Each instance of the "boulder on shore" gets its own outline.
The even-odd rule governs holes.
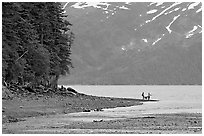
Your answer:
[[[78,92],[72,88],[70,86],[69,88],[68,86],[67,91],[72,92],[76,94],[78,94]]]

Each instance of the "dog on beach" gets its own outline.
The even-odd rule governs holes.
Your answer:
[[[144,100],[147,100],[148,98],[148,96],[144,96]]]

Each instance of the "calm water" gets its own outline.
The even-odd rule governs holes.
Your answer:
[[[104,116],[109,116],[120,117],[138,115],[144,114],[159,113],[157,114],[164,113],[179,113],[183,112],[194,113],[202,113],[202,86],[128,86],[130,85],[122,86],[82,86],[72,85],[74,86],[69,86],[75,89],[79,92],[92,95],[101,96],[117,97],[136,98],[142,98],[141,94],[143,91],[147,95],[148,92],[152,94],[151,100],[152,99],[157,99],[160,101],[156,102],[145,102],[142,106],[123,107],[111,109],[107,109],[103,112],[95,113],[97,112],[89,113],[84,113],[87,114],[92,114],[90,115],[100,114]]]

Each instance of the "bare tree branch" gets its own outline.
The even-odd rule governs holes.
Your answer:
[[[25,55],[28,51],[28,50],[22,54],[16,61],[17,61]]]

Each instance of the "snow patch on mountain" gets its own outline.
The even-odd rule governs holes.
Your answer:
[[[162,34],[162,36],[153,42],[152,45],[154,45],[159,41],[160,41],[165,34]]]
[[[123,9],[128,10],[130,9],[124,6],[120,6],[122,7],[119,7],[119,9]]]
[[[178,16],[175,16],[171,22],[170,22],[168,26],[166,26],[166,28],[170,34],[172,31],[170,28],[171,26],[180,15],[176,15]]]
[[[175,8],[175,9],[165,13],[163,14],[167,15],[171,13],[179,10],[181,8],[179,7],[180,8]]]
[[[200,4],[200,2],[197,2],[193,3],[188,6],[188,10],[191,9],[193,9]]]
[[[166,7],[167,6],[163,6],[161,7],[162,9]]]
[[[104,11],[103,13],[108,14],[109,12],[108,11]]]
[[[156,2],[151,2],[148,6],[148,7],[152,5],[158,3]]]
[[[192,30],[191,30],[185,34],[186,37],[184,38],[189,38],[198,33],[201,33],[202,31],[201,27],[198,26],[194,26]]]
[[[163,4],[165,2],[156,2],[158,3],[154,6],[159,6]]]
[[[147,39],[141,39],[145,42],[148,43]]]
[[[157,9],[155,9],[148,11],[147,14],[152,14],[158,11]]]
[[[80,8],[83,9],[88,7],[101,8],[104,10],[107,10],[109,5],[110,5],[110,4],[103,2],[79,2],[75,4],[70,7],[76,8]],[[103,8],[102,7],[102,6],[107,6]]]
[[[201,8],[197,10],[196,13],[198,13],[202,11],[202,8]]]
[[[67,2],[63,5],[63,9],[65,9],[69,2]]]

